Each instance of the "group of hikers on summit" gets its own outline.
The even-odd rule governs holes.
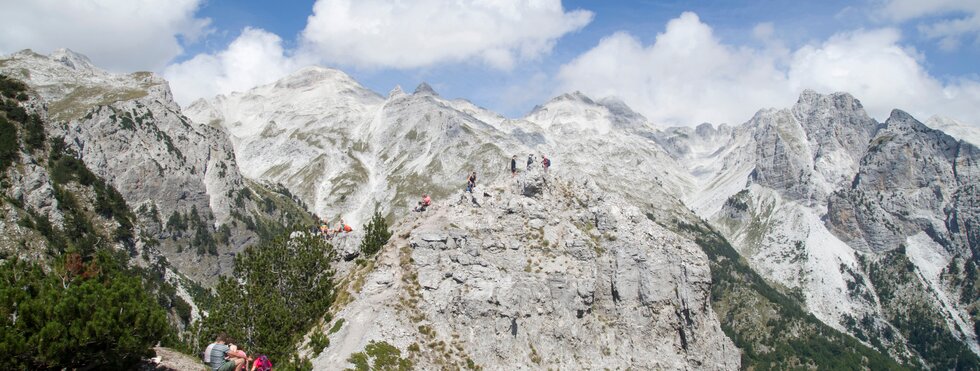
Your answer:
[[[273,369],[272,363],[266,355],[260,355],[253,357],[248,356],[233,340],[224,333],[220,333],[214,342],[208,345],[202,354],[202,359],[206,366],[212,371],[269,371]]]
[[[511,168],[512,177],[516,176],[517,172],[517,155],[513,155],[511,161],[510,170]],[[541,163],[544,171],[547,172],[551,165],[551,160],[547,158],[544,154],[541,154],[542,159]],[[526,170],[530,170],[535,161],[534,154],[529,154],[527,159],[526,166]]]
[[[472,171],[467,175],[465,191],[464,192],[472,194],[474,189],[476,188],[477,176],[476,171]],[[413,209],[413,212],[424,212],[431,204],[431,198],[427,193],[422,195],[422,199],[418,203]],[[510,164],[510,170],[514,178],[517,174],[517,155],[513,155]],[[551,160],[547,158],[544,154],[541,154],[542,160],[541,162],[543,170],[547,173],[551,165]],[[526,170],[530,170],[535,161],[534,154],[529,154],[527,159]]]

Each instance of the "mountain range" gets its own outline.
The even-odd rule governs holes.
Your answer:
[[[308,355],[318,369],[346,368],[348,356],[377,340],[394,344],[424,368],[478,365],[488,368],[747,368],[765,364],[780,368],[840,361],[919,368],[968,368],[978,365],[978,245],[980,241],[980,168],[976,128],[937,116],[924,123],[897,109],[882,123],[868,116],[857,97],[803,91],[794,107],[762,110],[742,125],[658,126],[616,98],[594,99],[578,92],[560,95],[513,120],[462,99],[444,99],[424,82],[410,94],[397,87],[382,97],[335,68],[307,67],[268,85],[177,106],[165,80],[149,73],[115,74],[101,70],[79,54],[60,49],[47,57],[26,50],[0,59],[0,74],[26,82],[35,95],[24,103],[44,118],[45,130],[123,197],[135,216],[134,262],[165,260],[167,275],[199,317],[193,292],[230,272],[235,253],[290,224],[312,225],[317,217],[363,225],[376,210],[392,222],[395,237],[367,270],[351,261],[357,251],[336,262],[353,298],[332,307],[331,317],[346,320],[346,327],[330,334],[331,348]],[[17,243],[31,236],[15,227],[20,212],[46,215],[57,226],[64,218],[40,169],[26,156],[7,172],[4,194],[23,206],[5,205],[2,250],[23,256],[40,254]],[[410,210],[424,192],[435,199],[433,211],[415,215]],[[475,194],[463,194],[467,173],[479,175]],[[834,360],[814,350],[823,347],[855,355]],[[543,155],[553,164],[546,174],[539,169]],[[516,157],[519,176],[511,177],[510,162]]]

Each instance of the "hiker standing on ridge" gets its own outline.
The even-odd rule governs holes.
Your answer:
[[[475,187],[476,180],[477,178],[476,173],[474,170],[469,176],[467,179],[467,183],[466,192],[472,193],[472,192]]]
[[[513,155],[512,158],[510,168],[511,166],[512,177],[516,176],[516,171],[517,173],[516,166],[516,155]]]
[[[534,162],[533,154],[529,154],[528,156],[526,170],[530,170],[532,165]]]

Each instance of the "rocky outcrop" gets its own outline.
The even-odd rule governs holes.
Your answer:
[[[646,215],[617,196],[603,191],[593,182],[578,180],[571,182],[533,171],[462,198],[479,198],[477,202],[440,202],[417,218],[407,220],[394,231],[402,237],[391,242],[379,258],[377,268],[369,276],[360,296],[335,316],[347,319],[343,328],[331,338],[332,345],[314,360],[315,367],[328,369],[345,367],[347,356],[371,341],[386,341],[404,350],[420,368],[467,366],[467,362],[489,369],[547,368],[734,369],[739,367],[739,352],[721,330],[709,302],[711,278],[706,255],[694,243],[652,222]]]
[[[277,194],[276,189],[247,181],[241,174],[231,142],[221,130],[207,125],[198,125],[184,116],[175,101],[165,80],[150,73],[114,74],[98,69],[83,56],[67,50],[59,50],[47,57],[25,50],[2,59],[0,73],[22,79],[39,97],[30,103],[43,119],[48,138],[58,140],[100,178],[119,191],[139,220],[136,250],[145,252],[146,261],[156,261],[157,256],[163,255],[182,273],[196,281],[208,283],[231,269],[234,253],[256,241],[264,220],[276,220],[276,224],[289,224],[308,216],[288,194]],[[15,175],[22,186],[14,188],[15,196],[60,225],[61,217],[53,205],[52,188],[46,185],[47,175],[33,167]]]
[[[902,111],[894,110],[885,127],[872,141],[867,154],[861,161],[861,169],[849,187],[834,194],[829,200],[828,225],[849,244],[860,249],[878,251],[896,249],[908,237],[920,231],[928,231],[931,237],[951,250],[962,251],[975,250],[977,245],[976,235],[971,238],[968,226],[976,226],[975,206],[970,204],[979,197],[977,185],[980,180],[980,158],[976,147],[929,128]]]
[[[828,194],[848,182],[857,170],[858,164],[871,137],[877,129],[877,123],[867,115],[858,101],[848,94],[844,93],[821,95],[811,91],[804,91],[793,109],[760,111],[746,126],[754,126],[753,132],[756,157],[756,166],[751,178],[759,184],[778,190],[791,199],[802,200],[811,203],[821,200]]]

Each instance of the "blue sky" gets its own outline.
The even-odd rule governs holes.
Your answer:
[[[803,88],[822,92],[847,91],[861,99],[874,117],[883,120],[891,108],[904,108],[923,120],[932,115],[946,115],[971,124],[980,124],[980,78],[976,67],[980,58],[980,0],[730,1],[544,1],[544,10],[521,1],[499,1],[489,10],[470,1],[416,0],[404,8],[382,0],[332,0],[276,2],[249,0],[92,0],[87,6],[50,0],[31,2],[0,0],[0,8],[22,20],[0,38],[0,53],[29,48],[45,52],[64,46],[88,55],[99,65],[114,71],[151,70],[167,77],[181,103],[267,83],[309,63],[339,68],[382,96],[397,84],[409,91],[425,80],[446,98],[465,98],[510,117],[519,117],[561,91],[580,90],[594,97],[617,96],[658,124],[691,126],[702,121],[741,123],[759,108],[788,106]],[[473,41],[465,44],[446,36],[458,33]],[[116,15],[110,9],[125,8]]]

